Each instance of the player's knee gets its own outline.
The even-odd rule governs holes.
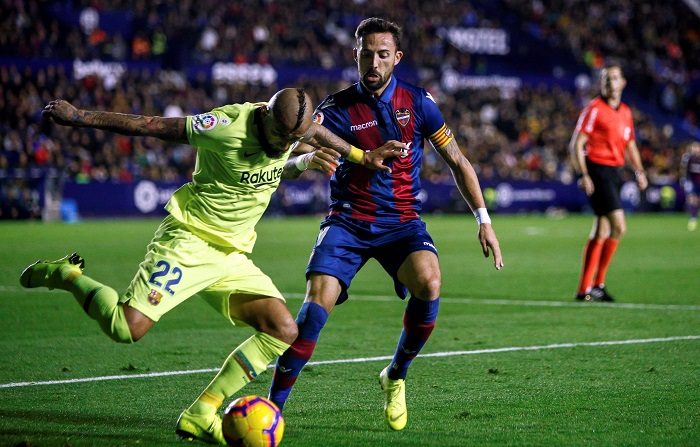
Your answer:
[[[99,322],[104,333],[110,337],[113,340],[119,343],[131,344],[139,339],[141,337],[132,337],[131,330],[124,314],[123,306],[117,305],[113,311],[111,319],[105,319]]]
[[[627,228],[626,230],[626,225],[623,223],[618,223],[620,224],[613,225],[611,229],[611,232],[610,237],[614,239],[620,239],[625,235]]]
[[[137,341],[138,341],[138,338],[134,338],[129,335],[131,334],[127,334],[122,332],[112,332],[111,335],[112,340],[116,341],[117,343],[128,344],[132,344]]]
[[[288,344],[292,344],[298,336],[298,326],[294,320],[290,320],[290,324],[285,324],[282,329],[279,339],[283,341]]]
[[[267,322],[260,327],[261,331],[290,345],[298,337],[298,327],[291,315],[288,317],[282,318],[272,321]]]
[[[130,327],[129,331],[128,340],[127,337],[123,337],[119,340],[118,341],[122,343],[133,343],[139,341],[145,334],[145,332],[136,330],[135,329]]]
[[[434,275],[429,277],[421,279],[418,283],[416,290],[411,291],[413,295],[421,299],[427,300],[431,300],[436,298],[440,296],[441,290],[441,280],[438,275]]]

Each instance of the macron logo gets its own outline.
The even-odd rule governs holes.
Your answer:
[[[361,124],[355,125],[350,126],[350,131],[356,131],[363,130],[378,126],[378,124],[377,120],[372,120],[372,121]]]

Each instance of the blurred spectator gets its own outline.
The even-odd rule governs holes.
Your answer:
[[[148,73],[131,73],[110,92],[90,83],[77,90],[59,69],[18,72],[10,67],[0,70],[0,76],[11,80],[6,83],[22,87],[3,88],[0,97],[2,148],[0,152],[9,171],[52,166],[62,169],[69,178],[77,181],[122,182],[145,178],[155,180],[186,181],[191,175],[194,157],[193,149],[186,145],[166,144],[154,139],[135,139],[96,131],[79,133],[42,122],[40,112],[46,102],[59,96],[78,103],[83,107],[116,110],[125,113],[183,116],[207,110],[220,103],[243,100],[252,87],[229,85],[196,87],[188,83],[174,85]],[[496,89],[458,91],[441,105],[448,120],[455,123],[454,132],[484,180],[550,180],[571,182],[573,178],[567,151],[568,138],[576,118],[576,97],[563,89],[525,86],[503,99]],[[675,180],[680,153],[678,147],[671,142],[669,133],[658,127],[646,116],[637,112],[639,146],[651,178],[666,181]],[[431,148],[425,155],[425,177],[433,181],[449,180],[449,170]],[[315,84],[310,90],[316,104],[329,92],[339,87],[333,83]],[[278,87],[256,87],[255,97],[266,98]],[[212,96],[215,91],[222,91],[222,98],[215,102]]]
[[[586,0],[541,0],[530,2],[515,0],[502,0],[507,7],[518,14],[524,29],[556,46],[567,48],[593,69],[600,69],[606,56],[631,62],[625,69],[631,84],[638,85],[638,90],[650,95],[661,108],[668,112],[681,115],[697,127],[699,104],[697,94],[697,84],[700,80],[700,18],[681,2],[638,2],[631,0],[590,1]],[[686,87],[692,81],[696,83],[695,94]]]

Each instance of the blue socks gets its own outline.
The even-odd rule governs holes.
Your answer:
[[[403,321],[404,328],[398,341],[397,348],[388,372],[388,376],[390,380],[405,379],[408,368],[413,360],[418,354],[429,338],[435,326],[437,316],[439,307],[439,298],[432,301],[424,301],[411,296],[406,306]]]
[[[298,376],[312,355],[321,331],[328,318],[328,313],[322,306],[311,302],[305,302],[300,309],[296,320],[299,330],[299,335],[288,350],[278,359],[269,393],[269,399],[282,409]]]

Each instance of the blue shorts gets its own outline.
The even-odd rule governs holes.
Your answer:
[[[397,278],[398,269],[411,252],[422,250],[431,251],[437,255],[437,251],[423,221],[417,219],[399,224],[383,225],[348,219],[337,216],[329,216],[322,223],[317,241],[312,251],[306,272],[307,279],[311,273],[321,273],[336,277],[340,282],[342,290],[336,304],[340,304],[348,298],[347,290],[353,278],[369,259],[375,258],[393,279],[396,293],[402,300],[407,296],[408,290]]]
[[[700,183],[691,181],[692,180],[686,180],[684,183],[684,190],[687,195],[695,195],[700,196]]]

